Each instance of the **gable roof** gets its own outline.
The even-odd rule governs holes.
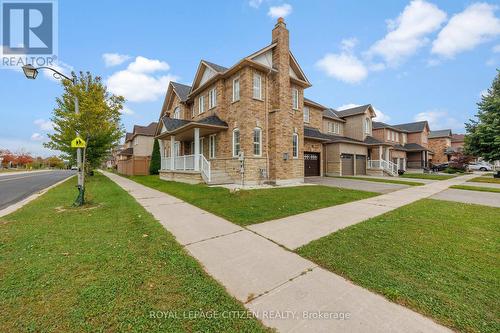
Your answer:
[[[400,132],[407,132],[407,131],[388,124],[383,122],[372,121],[372,128],[375,129],[389,128]]]
[[[210,67],[217,72],[221,72],[220,73],[224,72],[229,68],[213,63],[206,60],[201,60]]]
[[[420,122],[415,122],[402,124],[392,125],[392,127],[393,127],[414,133],[415,132],[422,132],[426,127],[429,128],[428,123],[427,121],[418,121]]]
[[[312,100],[305,97],[304,98],[304,104],[307,104],[312,105],[323,110],[324,110],[328,108],[324,106],[317,102],[313,101]]]
[[[340,111],[336,110],[336,114],[341,117],[345,117],[357,115],[364,113],[369,107],[374,114],[374,111],[370,103],[365,105],[363,105],[354,107],[347,109],[342,110]]]
[[[197,121],[186,120],[180,119],[176,119],[165,116],[161,119],[161,121],[167,133],[172,133],[179,129],[189,125],[200,125],[204,127],[208,127],[215,128],[213,127],[224,128],[228,128],[228,124],[217,116],[213,115],[204,118]],[[158,133],[157,129],[157,135],[161,135],[164,132]]]
[[[151,122],[150,124],[146,126],[134,125],[133,134],[133,136],[140,135],[149,136],[153,136],[155,135],[155,131],[158,123],[156,122]]]
[[[133,136],[133,133],[127,132],[125,135],[125,142],[129,141]]]
[[[188,99],[188,96],[191,89],[191,86],[171,81],[172,82],[170,82],[172,86],[174,91],[178,96],[181,101],[184,102]]]
[[[442,130],[430,131],[428,138],[437,138],[450,137],[452,136],[452,132],[451,129],[446,129]]]
[[[323,117],[331,119],[340,121],[345,122],[345,120],[339,117],[338,112],[335,110],[331,108],[328,108],[323,111]]]

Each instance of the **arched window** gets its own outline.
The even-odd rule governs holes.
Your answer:
[[[262,132],[261,128],[255,127],[253,133],[253,152],[255,156],[261,156],[262,154]]]
[[[174,109],[173,116],[172,118],[175,119],[181,119],[180,110],[180,109],[181,108],[177,107]]]
[[[292,141],[293,147],[292,146],[293,152],[293,158],[298,158],[299,152],[299,138],[297,133],[294,133],[292,137]]]
[[[234,146],[232,147],[233,153],[233,157],[238,157],[238,156],[240,152],[240,132],[238,128],[237,128],[233,130],[232,145]]]

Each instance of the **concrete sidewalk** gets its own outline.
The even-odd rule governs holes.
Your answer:
[[[318,267],[313,263],[246,229],[242,228],[173,197],[114,174],[102,172],[127,191],[148,211],[153,214],[204,267],[206,271],[222,284],[230,294],[242,302],[266,325],[283,332],[452,332],[427,318],[404,307],[390,302],[383,297],[353,284],[339,276]]]
[[[249,226],[249,229],[289,249],[295,249],[312,241],[344,228],[395,209],[421,199],[429,197],[447,189],[449,186],[461,184],[477,175],[465,175],[459,177],[431,183],[421,186],[414,186],[375,197],[321,209],[275,220]]]
[[[451,189],[446,190],[436,194],[431,197],[433,199],[451,201],[465,203],[482,205],[494,207],[500,207],[500,193],[487,192],[475,191],[471,190]]]

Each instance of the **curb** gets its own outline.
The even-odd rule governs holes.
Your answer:
[[[7,215],[12,213],[21,208],[30,202],[36,199],[44,194],[51,189],[59,185],[73,177],[76,175],[72,175],[54,184],[35,193],[24,199],[5,208],[1,210],[0,211],[0,218]]]

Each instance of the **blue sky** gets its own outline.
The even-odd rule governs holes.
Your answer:
[[[173,79],[186,84],[191,83],[201,58],[229,67],[243,57],[267,45],[277,16],[284,16],[290,33],[291,49],[313,86],[306,91],[306,96],[325,105],[336,108],[348,105],[370,103],[379,111],[381,119],[390,123],[408,122],[425,118],[430,121],[432,129],[451,128],[456,132],[463,132],[463,122],[474,115],[480,96],[490,85],[500,64],[500,10],[498,2],[450,1],[279,1],[275,0],[189,1],[78,1],[60,0],[58,4],[59,56],[61,69],[69,73],[70,69],[89,71],[104,78],[112,91],[125,95],[128,99],[122,121],[128,131],[135,123],[144,125],[157,120],[168,81]],[[20,71],[0,69],[0,147],[15,151],[22,148],[34,154],[51,155],[50,151],[43,149],[42,144],[51,128],[50,118],[55,99],[62,91],[57,82],[43,74],[35,81],[27,81]]]

